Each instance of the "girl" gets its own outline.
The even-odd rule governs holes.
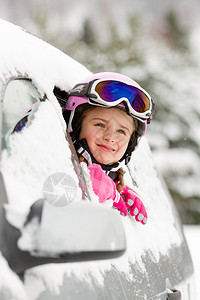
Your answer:
[[[81,83],[77,84],[73,89],[69,91],[69,96],[63,114],[70,134],[81,163],[83,160],[87,165],[90,172],[91,179],[94,192],[99,198],[99,202],[104,202],[110,199],[113,201],[113,206],[117,208],[126,216],[128,212],[135,217],[136,221],[146,224],[147,220],[147,212],[138,194],[134,191],[124,184],[124,171],[120,164],[129,162],[131,155],[138,143],[152,117],[153,108],[154,104],[147,92],[143,89],[134,81],[128,77],[117,73],[105,72],[92,75]]]

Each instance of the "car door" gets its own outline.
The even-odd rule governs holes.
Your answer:
[[[157,300],[170,299],[185,299],[189,300],[193,294],[193,268],[189,250],[182,231],[182,226],[172,200],[169,195],[165,185],[157,172],[147,140],[144,138],[139,147],[135,152],[128,166],[124,167],[126,172],[125,176],[125,180],[128,185],[139,192],[147,207],[149,218],[148,224],[144,226],[138,223],[130,216],[121,218],[125,229],[127,244],[126,252],[120,258],[113,258],[106,260],[87,262],[41,266],[27,270],[25,274],[25,285],[28,292],[32,295],[33,299],[47,299],[51,300],[58,299],[135,299],[153,299]],[[32,285],[41,287],[36,291],[32,291]],[[55,273],[55,277],[50,275]]]
[[[15,240],[10,239],[8,234],[2,233],[6,240],[1,240],[2,251],[6,256],[10,258],[9,262],[14,269],[18,270],[18,263],[20,260],[15,259],[15,251],[18,252],[16,241],[25,222],[31,206],[37,201],[44,198],[48,198],[49,202],[54,201],[56,206],[63,201],[73,201],[77,199],[82,199],[82,191],[79,186],[79,181],[76,175],[71,158],[71,153],[66,140],[65,133],[57,116],[56,112],[51,103],[47,100],[45,95],[41,95],[36,87],[28,78],[19,76],[7,81],[2,88],[3,99],[2,104],[2,137],[1,142],[2,146],[1,157],[1,189],[3,197],[1,202],[1,206],[7,202],[5,212],[7,220],[14,230],[16,234]],[[27,256],[27,264],[30,256],[23,252],[24,258],[24,264]],[[71,185],[67,190],[66,181],[70,181]]]
[[[1,228],[0,237],[0,249],[10,266],[18,275],[23,277],[26,270],[32,267],[49,263],[58,263],[117,257],[123,254],[125,250],[125,240],[123,227],[119,216],[113,213],[107,208],[103,209],[99,203],[91,200],[92,191],[88,194],[87,186],[84,182],[83,175],[79,165],[76,160],[76,154],[69,140],[53,106],[46,96],[40,94],[30,79],[19,76],[8,81],[3,90],[2,113],[2,143],[0,188],[1,186],[0,213]],[[99,223],[104,217],[104,225],[99,228]],[[117,229],[113,225],[107,228],[107,224],[118,224]]]

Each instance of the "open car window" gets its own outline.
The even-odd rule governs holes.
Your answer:
[[[2,118],[2,142],[3,148],[7,147],[7,141],[10,135],[14,132],[19,132],[25,127],[29,125],[34,117],[34,113],[37,109],[39,104],[42,99],[36,88],[29,79],[15,79],[8,82],[4,94],[2,108],[3,113]]]

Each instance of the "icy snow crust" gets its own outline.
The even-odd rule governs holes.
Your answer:
[[[61,114],[61,110],[53,93],[53,87],[56,85],[63,89],[67,90],[91,72],[57,49],[14,26],[4,21],[0,21],[1,42],[0,53],[0,77],[1,85],[6,83],[9,78],[17,76],[19,72],[23,75],[31,78],[42,94],[46,93],[49,100],[41,104],[31,125],[23,130],[23,134],[13,134],[10,139],[10,151],[3,150],[1,161],[1,168],[8,193],[9,201],[7,208],[7,214],[10,222],[20,229],[32,203],[42,197],[42,184],[49,174],[56,172],[65,172],[72,169],[71,154],[65,139],[65,125]],[[32,279],[38,284],[37,289],[33,284],[32,299],[36,299],[42,290],[49,289],[52,293],[59,294],[59,289],[62,284],[64,275],[74,274],[79,278],[90,283],[92,274],[99,285],[103,285],[105,272],[114,265],[117,270],[124,273],[128,280],[132,280],[133,276],[130,270],[130,262],[134,264],[137,260],[141,272],[146,272],[140,256],[150,249],[153,261],[158,262],[161,255],[166,255],[172,245],[179,246],[182,241],[181,228],[174,221],[174,208],[165,191],[158,176],[147,141],[144,137],[133,156],[128,168],[126,168],[126,184],[132,187],[135,180],[137,190],[141,196],[147,208],[149,219],[147,225],[143,226],[130,217],[121,217],[125,228],[127,239],[127,252],[120,258],[107,261],[95,262],[49,265],[33,268],[26,272],[26,288],[30,294]],[[1,265],[7,270],[0,286],[1,289],[5,280],[13,281],[13,277],[2,257],[0,256]],[[15,278],[16,285],[10,286],[11,291],[21,289],[16,299],[24,299],[24,291],[20,282]],[[4,273],[0,267],[0,279]],[[52,153],[57,154],[52,158]],[[52,149],[48,153],[47,149]]]

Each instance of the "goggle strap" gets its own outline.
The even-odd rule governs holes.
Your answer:
[[[69,96],[83,96],[87,95],[90,84],[91,83],[79,83],[81,84],[77,84],[68,92],[69,94]]]
[[[97,96],[93,94],[90,94],[89,89],[90,91],[90,88],[94,81],[97,81],[95,80],[97,79],[93,80],[87,83],[81,83],[77,84],[68,92],[69,94],[69,96],[90,96],[94,98],[97,98]]]

